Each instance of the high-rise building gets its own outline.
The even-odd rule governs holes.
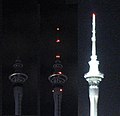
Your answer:
[[[13,84],[14,95],[15,103],[15,116],[21,116],[21,109],[22,103],[23,89],[22,87],[24,82],[28,79],[28,76],[26,74],[22,73],[23,63],[22,65],[21,60],[17,59],[14,65],[13,66],[15,70],[15,72],[9,76],[9,78]]]
[[[88,81],[89,85],[89,90],[90,106],[90,116],[97,116],[97,106],[99,94],[99,84],[102,80],[104,77],[105,76],[101,73],[100,73],[99,69],[98,65],[99,67],[99,61],[97,60],[96,49],[96,37],[95,32],[96,34],[95,27],[95,14],[93,14],[92,19],[92,39],[91,37],[92,45],[92,51],[91,60],[89,62],[89,67],[90,65],[89,72],[84,75],[84,78]]]
[[[54,73],[48,77],[49,81],[51,82],[53,86],[53,91],[52,89],[54,101],[54,116],[61,116],[61,107],[62,97],[63,89],[63,85],[66,81],[67,80],[67,76],[63,74],[63,69],[62,71],[63,67],[63,64],[62,66],[61,62],[60,58],[61,60],[61,55],[57,53],[55,57],[55,64],[53,65],[54,71]],[[59,37],[57,36],[56,40],[56,44],[59,46],[56,47],[60,46],[59,45],[61,41]],[[59,28],[57,28],[57,31],[59,31]],[[59,48],[56,49],[58,50]]]

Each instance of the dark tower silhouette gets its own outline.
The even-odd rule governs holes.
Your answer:
[[[62,66],[60,58],[61,58],[61,57],[58,53],[55,57],[55,62],[53,66],[54,70],[54,73],[48,77],[49,81],[51,82],[53,86],[53,91],[52,89],[54,101],[54,116],[61,116],[61,107],[62,97],[63,89],[63,85],[66,81],[67,80],[67,76],[63,74],[63,64]],[[60,44],[61,41],[59,37],[57,37],[56,43],[59,44]],[[57,28],[57,31],[59,31],[59,28]]]
[[[23,87],[22,87],[24,82],[28,79],[28,76],[26,74],[22,73],[23,64],[22,64],[20,59],[18,59],[14,62],[16,63],[13,65],[15,72],[9,76],[9,78],[13,84],[14,97],[15,101],[15,116],[21,116],[21,107],[23,92]]]

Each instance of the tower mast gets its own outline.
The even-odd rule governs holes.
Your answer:
[[[89,72],[84,75],[84,78],[88,81],[89,85],[89,90],[90,106],[90,116],[97,116],[97,106],[99,94],[99,84],[102,80],[104,77],[104,76],[101,72],[100,74],[99,67],[99,61],[97,60],[96,49],[96,37],[95,32],[96,34],[95,25],[95,15],[93,12],[92,19],[92,39],[91,37],[92,45],[92,51],[91,60],[88,62],[90,67],[89,68]]]

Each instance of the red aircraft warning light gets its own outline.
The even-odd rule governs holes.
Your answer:
[[[54,93],[54,90],[51,91]]]
[[[60,43],[60,39],[58,39],[57,38],[56,43]]]
[[[58,72],[58,74],[62,74],[62,72]]]
[[[57,31],[61,30],[59,29],[61,28],[57,27]]]
[[[56,55],[56,58],[60,58],[60,55]]]
[[[60,92],[64,91],[62,90],[64,89],[60,89]]]
[[[95,17],[97,15],[94,13],[92,13],[92,16]]]

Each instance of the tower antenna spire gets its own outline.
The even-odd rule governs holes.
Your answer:
[[[97,59],[96,50],[96,34],[95,36],[96,32],[95,27],[96,26],[95,19],[95,14],[93,12],[92,19],[92,39],[91,37],[92,43],[92,53],[91,60],[96,60]]]
[[[90,67],[89,66],[89,71],[86,75],[85,73],[85,78],[89,76],[89,77],[92,76],[96,76],[94,77],[98,76],[103,78],[103,75],[104,74],[100,73],[99,69],[98,65],[99,67],[99,61],[97,60],[96,49],[96,37],[95,24],[95,15],[93,12],[92,19],[92,35],[91,39],[92,43],[92,51],[91,60],[88,62]]]

